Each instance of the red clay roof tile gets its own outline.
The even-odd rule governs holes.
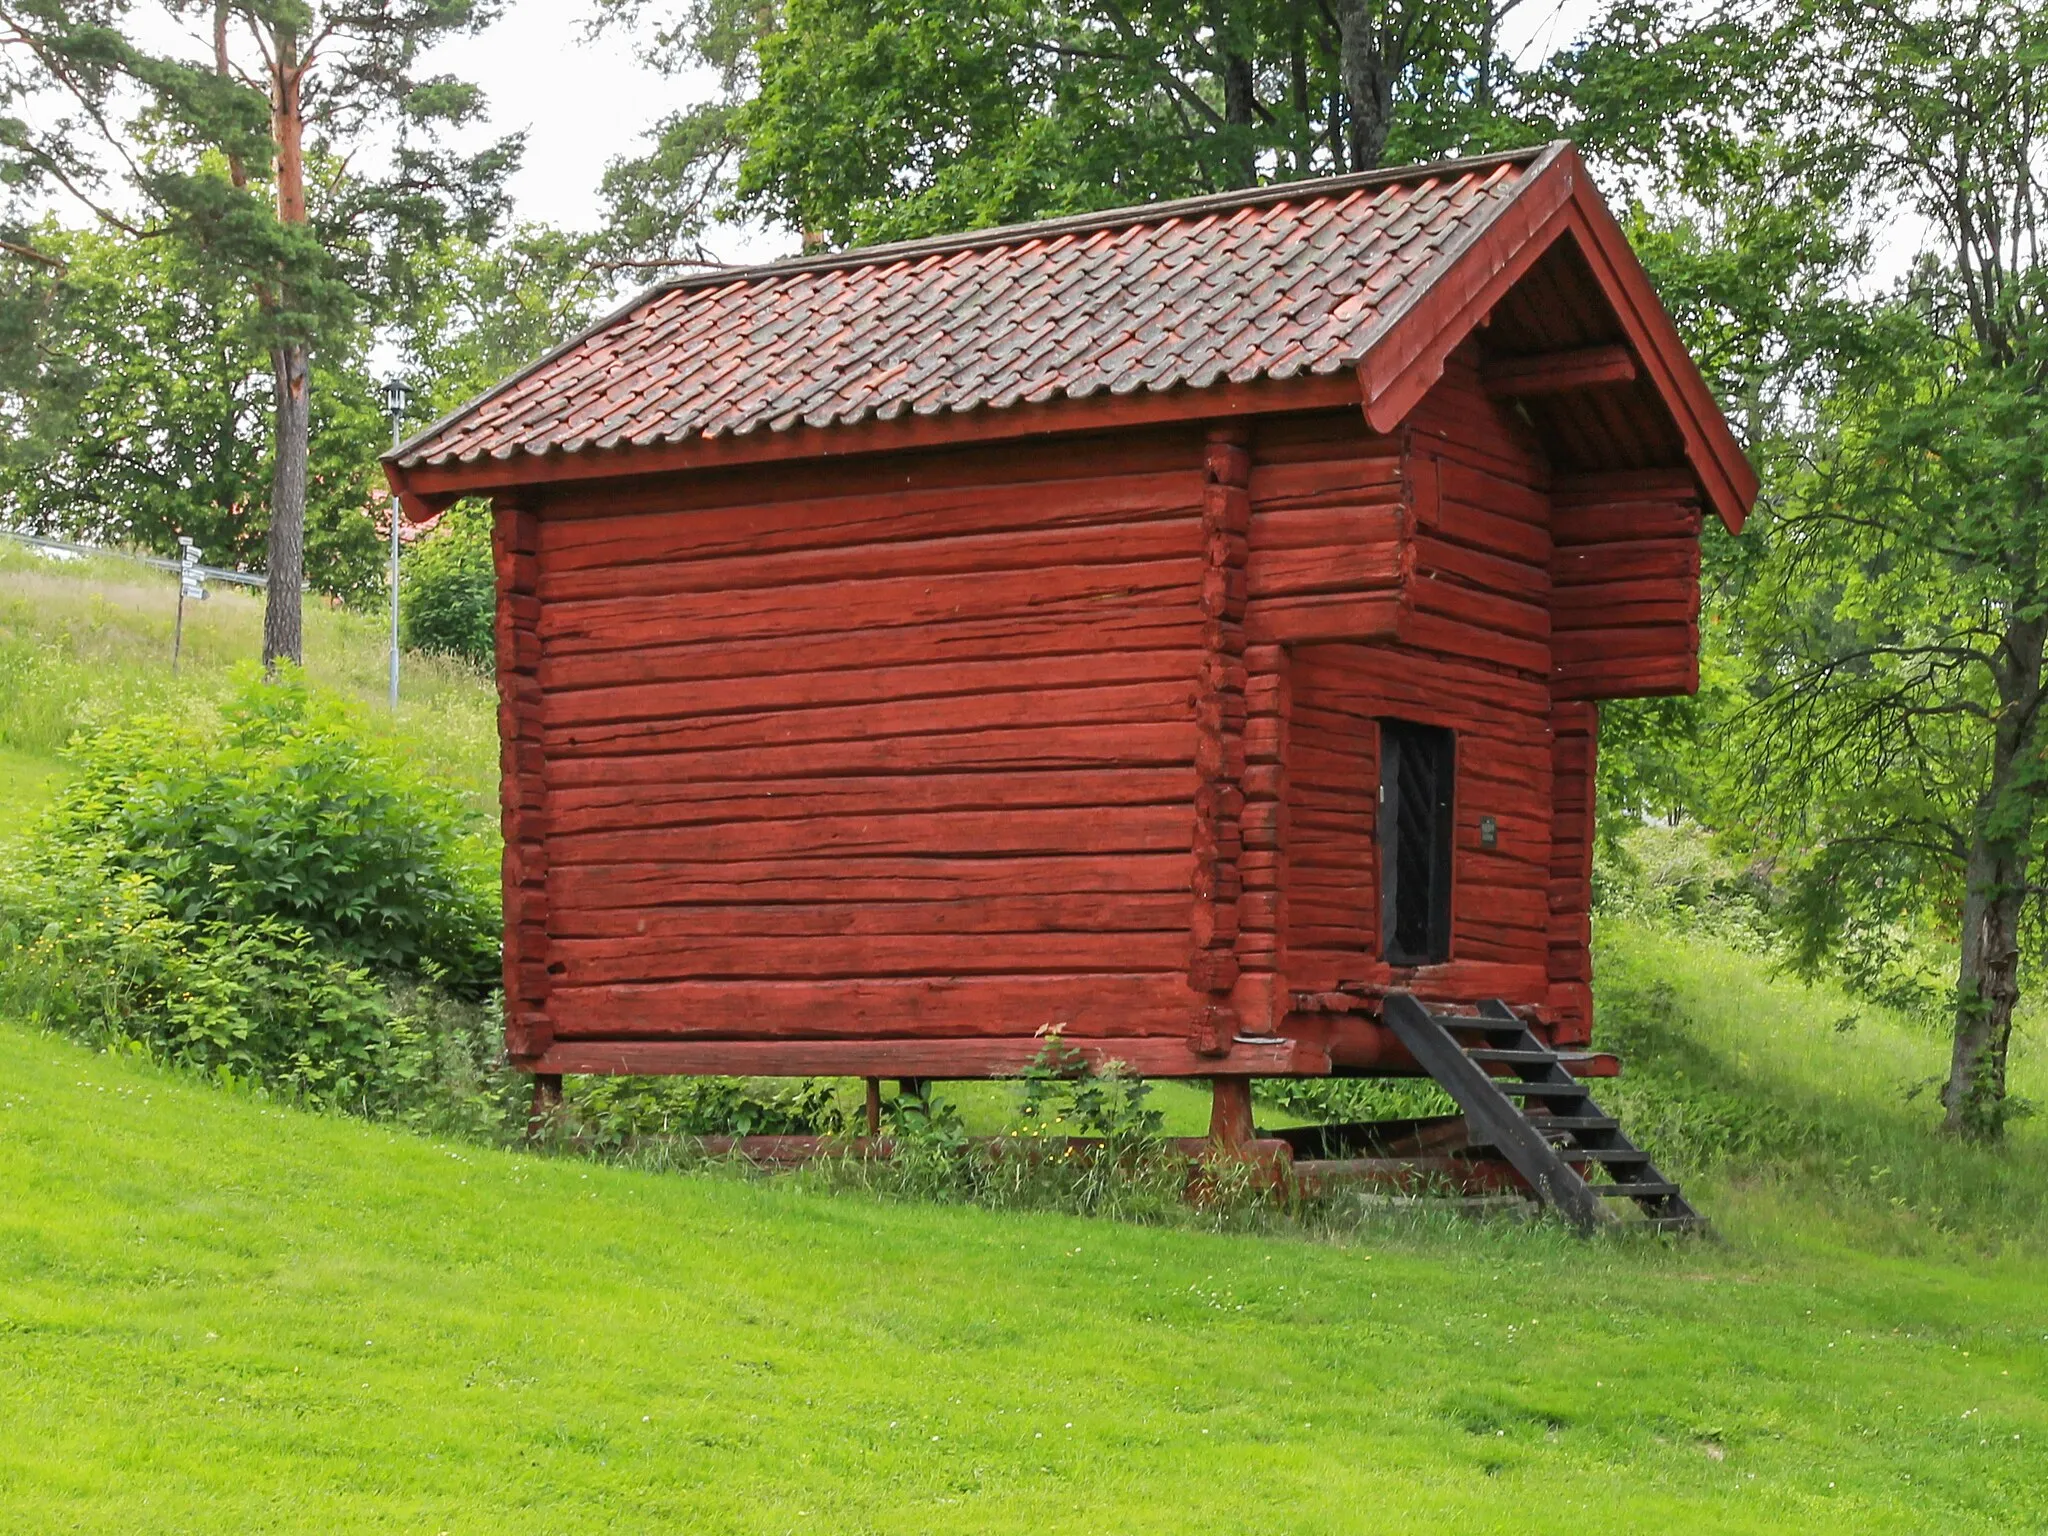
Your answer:
[[[1554,151],[1542,149],[850,252],[680,280],[650,290],[604,322],[422,433],[392,455],[403,467],[617,447],[939,413],[1008,408],[1018,403],[1336,372],[1359,363],[1377,323],[1435,277],[1445,256],[1498,217]]]

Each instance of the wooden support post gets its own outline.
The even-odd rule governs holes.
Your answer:
[[[563,1098],[563,1079],[560,1074],[534,1073],[533,1078],[533,1092],[528,1125],[528,1140],[533,1141],[540,1140],[561,1109]]]
[[[1212,1078],[1212,1108],[1210,1139],[1220,1150],[1239,1155],[1247,1153],[1255,1137],[1250,1078],[1238,1076]]]
[[[881,1084],[878,1078],[870,1077],[865,1080],[865,1119],[867,1135],[871,1138],[878,1137],[881,1130]]]

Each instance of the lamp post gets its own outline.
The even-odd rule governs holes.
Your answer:
[[[391,504],[389,705],[394,714],[398,706],[399,690],[400,614],[400,525],[402,513],[398,496],[394,491]],[[394,451],[400,444],[402,426],[412,390],[401,377],[393,375],[384,387],[385,405],[392,424],[392,444]]]

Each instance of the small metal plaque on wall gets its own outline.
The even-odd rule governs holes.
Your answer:
[[[1480,846],[1484,849],[1491,850],[1498,847],[1498,831],[1496,818],[1490,816],[1481,816],[1479,823]]]

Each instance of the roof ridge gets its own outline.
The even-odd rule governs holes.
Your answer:
[[[1320,178],[1311,178],[966,231],[687,274],[651,285],[639,297],[645,301],[667,291],[753,281],[782,275],[892,264],[904,260],[1151,224],[1303,198],[1324,199],[1374,187],[1421,180],[1440,175],[1461,175],[1496,166],[1532,162],[1568,141],[1558,140],[1516,149]]]

